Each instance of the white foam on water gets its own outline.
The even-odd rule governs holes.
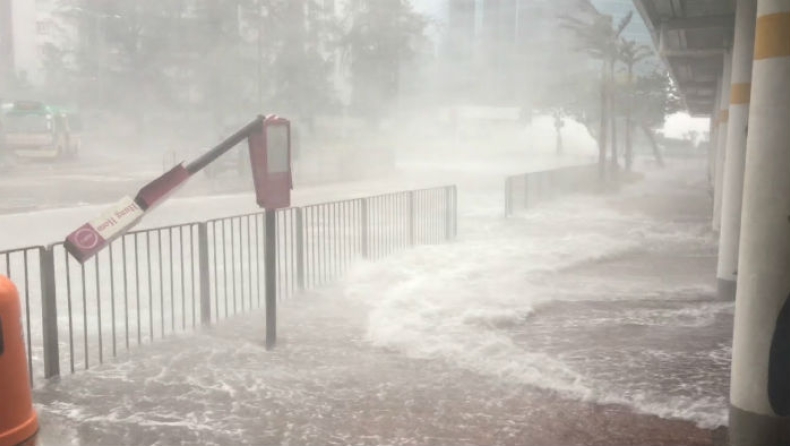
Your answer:
[[[663,395],[651,385],[620,388],[586,375],[558,357],[530,349],[528,344],[514,342],[507,328],[529,323],[540,315],[541,306],[561,300],[620,300],[668,296],[677,299],[691,298],[714,291],[708,283],[675,284],[653,279],[621,277],[614,281],[601,277],[590,277],[573,284],[551,279],[562,271],[603,260],[647,252],[672,252],[673,246],[715,247],[715,241],[702,224],[659,222],[640,214],[619,212],[607,206],[604,198],[572,197],[534,209],[514,219],[504,220],[492,212],[494,207],[480,195],[481,208],[462,210],[462,233],[459,241],[449,246],[418,248],[379,262],[360,265],[349,274],[342,284],[344,294],[370,305],[367,340],[375,346],[393,350],[414,358],[440,359],[475,372],[556,391],[564,395],[589,401],[627,405],[642,413],[692,420],[704,428],[726,424],[726,400],[696,393]],[[672,310],[640,310],[621,316],[617,323],[698,327],[711,323],[717,313],[730,310],[729,304],[706,304],[695,307]],[[579,319],[580,323],[608,323],[612,322]],[[641,194],[651,191],[648,184],[639,186]],[[709,353],[725,357],[726,353]]]

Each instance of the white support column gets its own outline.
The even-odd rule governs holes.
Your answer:
[[[727,127],[726,151],[724,164],[721,226],[717,274],[718,294],[721,299],[734,300],[736,292],[736,277],[738,266],[738,247],[740,234],[741,212],[748,118],[754,48],[754,40],[757,0],[739,0],[737,3],[732,64],[729,115]]]
[[[709,146],[708,151],[708,173],[711,191],[712,191],[712,198],[715,198],[715,192],[716,162],[718,138],[718,117],[720,106],[722,76],[719,76],[716,83],[716,93],[710,120]]]
[[[721,224],[721,210],[723,199],[723,179],[728,127],[730,95],[731,74],[732,62],[732,55],[728,51],[723,58],[723,73],[720,91],[720,103],[718,117],[717,144],[716,150],[715,169],[714,204],[712,226],[714,231],[719,232]]]
[[[758,0],[751,96],[747,145],[733,347],[730,400],[730,443],[734,446],[759,445],[790,446],[790,162],[790,0]]]

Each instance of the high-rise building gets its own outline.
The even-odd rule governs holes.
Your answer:
[[[12,0],[0,0],[0,96],[8,94],[7,90],[12,82],[15,71],[14,44],[14,32],[12,10]]]
[[[476,9],[476,0],[457,0],[450,3],[447,13],[447,19],[446,50],[449,56],[455,58],[471,60],[474,53]]]
[[[57,5],[57,0],[0,0],[0,95],[13,96],[20,93],[21,87],[40,85],[44,80],[43,66],[44,60],[44,48],[49,43],[63,44],[64,38],[62,33],[66,26],[55,18],[53,12]]]
[[[11,61],[11,80],[13,85],[20,85],[39,80],[40,76],[40,50],[38,46],[36,0],[3,0],[0,15],[4,15],[0,19],[7,29],[0,32],[4,35],[3,40],[5,41],[3,51],[10,54],[8,61]]]
[[[588,0],[448,0],[446,17],[440,17],[438,22],[446,24],[442,56],[448,65],[458,67],[461,86],[452,86],[456,90],[466,91],[472,100],[496,104],[508,104],[528,102],[543,81],[556,75],[555,71],[567,63],[562,61],[568,57],[575,57],[571,33],[564,30],[561,25],[562,17],[591,18],[598,14]]]

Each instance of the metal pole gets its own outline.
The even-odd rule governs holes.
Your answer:
[[[265,212],[265,278],[266,328],[266,335],[265,344],[267,349],[273,349],[276,343],[276,304],[277,279],[276,270],[276,261],[277,257],[276,247],[277,243],[276,228],[276,211],[267,209]]]
[[[254,131],[259,130],[265,117],[259,116],[244,127],[195,160],[191,162],[186,166],[186,170],[192,175],[198,172],[249,136]]]
[[[415,228],[416,224],[415,203],[415,193],[416,192],[412,191],[408,193],[409,199],[409,228],[409,245],[414,247],[415,243]]]
[[[449,241],[453,239],[453,214],[454,216],[453,207],[453,203],[454,186],[450,186],[446,188],[446,217],[446,225],[445,230],[446,236],[446,240]]]
[[[305,232],[302,208],[296,208],[296,257],[297,279],[299,290],[305,290],[305,269],[304,265],[305,261],[305,243],[304,245]]]
[[[60,372],[59,367],[59,348],[57,314],[57,309],[54,258],[52,246],[40,249],[40,260],[42,287],[42,317],[45,378],[49,378],[59,376]]]
[[[528,209],[529,208],[530,200],[529,193],[530,195],[530,189],[529,184],[531,176],[530,174],[525,174],[523,175],[524,183],[524,199],[523,206],[524,210]]]
[[[369,199],[365,198],[361,200],[361,212],[360,210],[361,218],[360,228],[361,240],[361,254],[363,258],[369,258]]]
[[[452,186],[452,195],[453,201],[452,205],[453,219],[453,227],[452,225],[453,232],[452,236],[453,240],[457,239],[458,231],[458,191],[457,186]]]
[[[200,298],[201,312],[201,323],[208,326],[211,322],[211,308],[210,299],[211,295],[210,286],[210,275],[208,245],[208,236],[207,223],[198,223],[198,237],[199,273]]]

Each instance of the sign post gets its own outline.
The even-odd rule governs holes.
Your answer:
[[[276,215],[277,209],[290,207],[290,193],[293,186],[291,163],[291,126],[288,120],[273,115],[267,117],[259,116],[215,147],[187,165],[180,164],[142,188],[135,198],[126,197],[99,217],[80,226],[67,237],[65,247],[80,263],[84,263],[116,239],[129,231],[152,209],[162,203],[191,177],[246,138],[248,142],[257,202],[265,211],[266,347],[271,350],[276,344],[277,255],[277,234]],[[201,302],[207,302],[208,283],[201,283]],[[201,252],[200,265],[203,270],[207,269],[208,261],[207,253]],[[206,305],[203,312],[204,321],[210,320],[210,306]],[[201,232],[201,241],[207,237],[207,233]]]
[[[257,202],[259,206],[265,209],[265,258],[266,348],[271,350],[276,345],[277,265],[277,220],[276,215],[277,209],[290,207],[290,192],[292,188],[291,153],[291,141],[290,122],[276,116],[270,116],[265,119],[259,131],[252,132],[248,139]]]
[[[267,349],[270,350],[274,348],[276,344],[277,332],[277,273],[276,275],[277,267],[276,262],[277,258],[276,245],[276,210],[272,209],[266,209],[264,213],[265,217],[265,294],[266,324],[266,333],[265,344]]]

